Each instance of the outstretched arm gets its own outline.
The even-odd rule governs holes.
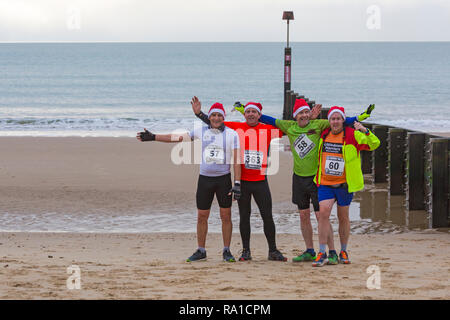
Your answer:
[[[262,114],[259,120],[261,122],[265,124],[268,124],[276,127],[276,121],[277,119],[264,114]]]
[[[345,121],[345,125],[350,126],[351,126],[356,122],[358,121],[357,117],[346,117]]]
[[[144,128],[144,132],[138,132],[136,136],[137,139],[142,142],[149,141],[156,141],[168,143],[174,143],[183,141],[184,135],[176,134],[160,134],[156,135]]]
[[[371,112],[374,110],[375,106],[375,104],[370,104],[366,111],[355,117],[352,117],[346,118],[345,123],[346,125],[350,126],[354,124],[356,122],[360,122],[370,117]]]

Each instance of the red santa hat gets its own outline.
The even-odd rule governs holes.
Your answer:
[[[306,109],[310,110],[310,108],[309,106],[304,99],[296,99],[293,110],[293,117],[295,118],[297,114]]]
[[[259,103],[252,102],[248,102],[245,106],[244,108],[244,112],[248,109],[252,108],[256,110],[261,114],[262,112],[262,105]]]
[[[337,113],[341,114],[341,115],[345,121],[346,117],[345,112],[343,107],[336,106],[332,106],[334,107],[331,107],[327,115],[328,121],[332,115],[333,114],[337,112]]]
[[[222,104],[220,103],[214,103],[211,107],[208,113],[208,117],[210,117],[212,113],[216,112],[219,113],[225,118],[225,110]]]

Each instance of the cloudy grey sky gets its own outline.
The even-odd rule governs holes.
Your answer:
[[[291,24],[291,41],[450,41],[450,0],[444,0],[127,0],[0,0],[0,42],[43,41],[144,41],[155,42],[216,41],[285,41],[286,26],[281,17],[284,10],[294,10],[295,20]]]

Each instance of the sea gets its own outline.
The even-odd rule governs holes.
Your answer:
[[[133,137],[144,128],[159,133],[191,129],[195,120],[190,103],[192,96],[198,96],[206,112],[215,101],[225,105],[227,120],[243,121],[242,115],[231,111],[234,101],[245,103],[251,101],[263,103],[263,113],[281,118],[283,107],[284,73],[284,43],[240,43],[0,43],[0,136],[101,137]],[[292,90],[327,107],[336,105],[344,107],[348,115],[356,115],[365,110],[369,104],[376,104],[370,122],[426,132],[450,132],[450,42],[351,42],[303,43],[295,42],[290,44],[292,49]],[[115,216],[108,213],[87,212],[77,217],[58,212],[19,214],[4,212],[0,214],[0,231],[69,232],[196,232],[195,207],[181,212],[143,212],[139,214]],[[350,209],[353,233],[382,232],[402,232],[408,229],[429,227],[429,216],[424,212],[409,213],[401,209],[404,199],[391,199],[385,186],[380,187],[372,185],[372,192],[358,194]],[[274,205],[274,217],[279,233],[300,233],[297,209],[289,202]],[[221,225],[217,207],[213,207],[210,223],[210,232],[221,232]],[[263,227],[259,214],[255,208],[252,213],[252,232],[263,233]],[[233,206],[233,220],[235,227],[239,224],[237,206]],[[335,211],[332,215],[333,227],[338,228]],[[313,229],[317,232],[317,223],[313,220]]]
[[[284,43],[239,43],[0,43],[0,136],[85,136],[132,137],[144,127],[155,132],[170,132],[175,129],[191,129],[194,118],[190,104],[191,97],[196,96],[201,100],[203,110],[208,110],[213,103],[220,102],[225,106],[228,120],[243,120],[242,116],[231,111],[234,101],[246,102],[253,101],[262,103],[264,113],[281,118],[283,106],[284,74]],[[295,42],[290,44],[292,51],[292,90],[326,107],[341,106],[351,115],[360,114],[370,104],[377,105],[370,121],[419,131],[432,132],[450,131],[450,42],[349,42],[305,43]]]

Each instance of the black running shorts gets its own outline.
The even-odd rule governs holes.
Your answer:
[[[299,210],[304,210],[310,208],[310,202],[312,202],[315,212],[319,212],[318,189],[316,185],[313,180],[315,176],[303,177],[299,176],[294,173],[293,175],[292,188],[292,202],[297,205]]]
[[[196,195],[196,200],[197,208],[201,210],[210,210],[215,194],[220,208],[230,208],[232,204],[232,196],[228,194],[232,188],[231,174],[221,176],[215,177],[211,177],[199,175],[197,190]]]

